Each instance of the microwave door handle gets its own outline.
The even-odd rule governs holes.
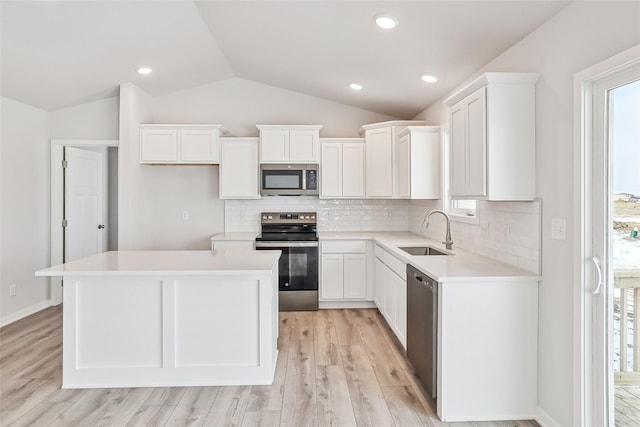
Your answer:
[[[302,190],[306,190],[306,178],[307,172],[304,168],[302,171],[302,184],[301,188]]]

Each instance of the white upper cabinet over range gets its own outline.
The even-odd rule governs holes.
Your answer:
[[[361,198],[365,197],[364,180],[365,143],[363,138],[322,138],[321,147],[320,177],[321,181],[320,190],[320,198]]]
[[[466,87],[443,101],[449,108],[450,142],[450,195],[454,197],[490,200],[533,200],[535,196],[535,85],[540,75],[533,73],[512,73],[490,72],[484,74]]]
[[[219,164],[218,141],[221,125],[188,125],[166,124],[140,124],[140,163],[151,164]]]
[[[258,138],[236,138],[220,138],[221,150],[221,154],[219,186],[219,195],[220,199],[257,199],[261,198],[259,184],[259,143]]]
[[[260,131],[260,163],[318,163],[320,157],[319,132],[322,127],[321,125],[256,125]]]

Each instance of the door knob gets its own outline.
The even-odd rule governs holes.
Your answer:
[[[103,224],[101,224],[96,228],[100,229],[104,229],[105,227],[105,225]]]

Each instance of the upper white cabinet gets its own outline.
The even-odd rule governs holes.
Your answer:
[[[320,190],[320,198],[361,198],[365,197],[364,182],[364,163],[365,153],[364,138],[322,138],[321,145],[320,177],[321,181]]]
[[[441,161],[440,150],[440,128],[436,126],[410,126],[399,132],[395,150],[394,185],[394,195],[399,198],[418,199],[439,199],[441,194],[441,178],[440,165]]]
[[[162,124],[142,124],[140,128],[140,163],[153,164],[219,164],[218,141],[221,125],[184,125]]]
[[[535,85],[540,75],[533,73],[507,73],[492,72],[484,74],[465,88],[445,99],[444,104],[449,107],[450,143],[450,193],[451,197],[472,198],[488,200],[533,200],[535,196]]]
[[[260,163],[318,163],[320,155],[319,138],[319,132],[322,127],[321,125],[256,125],[260,131]]]
[[[365,148],[365,180],[366,188],[365,192],[367,198],[399,198],[398,194],[394,192],[395,187],[394,183],[394,179],[396,164],[396,149],[399,133],[410,125],[420,126],[426,123],[418,121],[390,121],[366,125],[362,127],[366,139]]]
[[[221,154],[219,185],[219,195],[220,199],[260,199],[259,176],[259,143],[258,138],[220,138]]]

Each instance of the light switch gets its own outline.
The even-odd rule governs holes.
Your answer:
[[[566,240],[566,218],[552,218],[551,223],[551,238],[558,240]]]

